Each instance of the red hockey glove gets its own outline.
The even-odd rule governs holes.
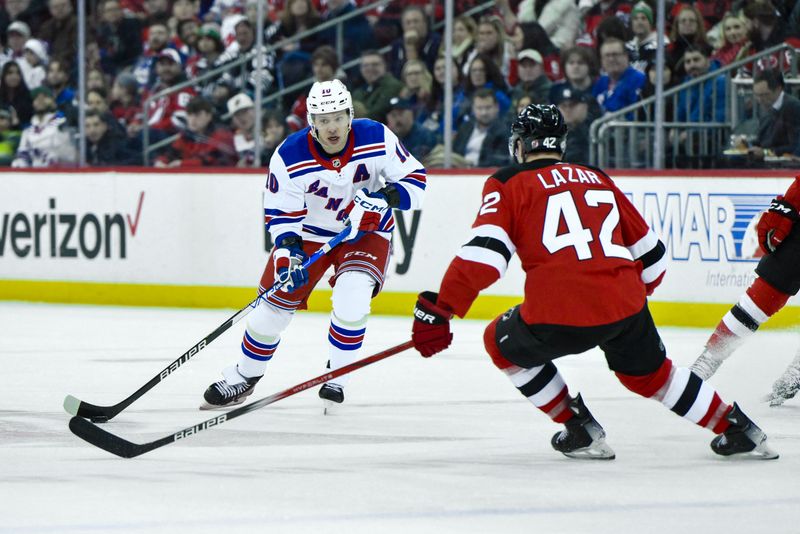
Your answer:
[[[758,243],[762,250],[766,253],[774,252],[777,248],[788,235],[792,229],[793,225],[798,220],[798,213],[794,206],[786,201],[783,196],[779,196],[773,200],[768,210],[762,215],[757,224]]]
[[[279,238],[273,256],[275,275],[275,279],[282,282],[282,290],[288,293],[292,292],[308,283],[309,275],[307,270],[301,266],[307,257],[303,249],[303,243],[301,237],[294,235]]]
[[[371,193],[366,189],[361,189],[356,194],[353,200],[348,206],[345,211],[351,230],[346,240],[352,240],[357,241],[364,233],[377,231],[384,216],[390,208],[385,195],[380,192],[375,192]]]
[[[429,357],[446,349],[451,344],[453,336],[450,330],[450,320],[454,314],[450,311],[436,305],[438,293],[427,291],[419,294],[414,311],[415,318],[412,328],[412,340],[416,349],[424,357]]]

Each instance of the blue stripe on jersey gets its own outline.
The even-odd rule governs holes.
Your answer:
[[[400,182],[405,182],[420,188],[423,190],[427,189],[426,188],[426,182],[421,181],[415,178],[409,177],[408,176],[401,179]]]
[[[332,231],[310,225],[305,225],[305,223],[302,227],[304,231],[305,231],[311,234],[327,237],[332,237],[337,235],[337,232]]]
[[[307,137],[311,128],[307,127],[288,136],[284,142],[278,147],[278,154],[287,168],[300,162],[304,161],[313,160],[313,156],[309,151]]]
[[[295,172],[289,173],[289,177],[290,179],[299,177],[312,172],[317,172],[326,169],[322,166],[310,166],[312,167],[307,167],[299,170]]]
[[[355,139],[355,143],[354,150],[362,146],[385,142],[384,132],[385,132],[383,124],[369,119],[355,119],[352,123],[352,127]]]
[[[349,161],[355,161],[368,158],[382,156],[386,154],[386,150],[381,150],[377,151],[373,151],[367,152],[353,156]]]
[[[271,228],[278,225],[283,224],[291,224],[300,222],[305,218],[302,216],[293,218],[287,217],[275,217],[270,220],[267,224],[267,228]]]
[[[400,198],[400,202],[397,208],[401,210],[406,210],[410,209],[411,205],[411,200],[409,192],[404,188],[409,186],[404,184],[403,185],[402,180],[398,182],[394,182],[395,186]]]

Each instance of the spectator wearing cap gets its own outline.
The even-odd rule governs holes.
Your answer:
[[[20,142],[21,132],[12,125],[12,116],[11,109],[4,106],[0,106],[0,167],[6,167],[10,166],[15,156],[18,146]]]
[[[11,108],[12,116],[12,125],[22,127],[26,127],[29,123],[33,114],[32,96],[24,81],[21,70],[17,62],[12,60],[4,64],[0,72],[0,106]]]
[[[48,167],[74,163],[76,159],[76,152],[71,133],[66,127],[66,119],[56,112],[55,97],[51,89],[41,86],[31,92],[33,99],[34,115],[29,126],[23,130],[16,156],[12,163],[12,167],[33,168]]]
[[[420,126],[415,120],[413,105],[409,100],[399,97],[395,97],[390,100],[390,104],[386,119],[386,125],[398,138],[406,149],[420,161],[425,158],[428,154],[437,144],[437,137],[435,133]]]
[[[71,127],[77,125],[77,104],[75,90],[69,85],[69,68],[60,60],[53,60],[48,63],[47,68],[46,76],[44,84],[52,90],[56,98],[56,104],[58,109],[64,116]]]
[[[136,79],[140,87],[152,87],[156,82],[156,74],[155,69],[156,61],[160,53],[168,47],[169,43],[170,35],[168,27],[165,22],[154,22],[147,27],[147,40],[143,52],[136,60],[132,72]]]
[[[375,45],[372,28],[365,15],[361,14],[348,19],[342,26],[342,36],[343,44],[341,62],[346,63],[362,56],[363,51],[372,49]],[[323,22],[329,21],[351,13],[357,9],[354,3],[349,0],[327,0],[327,9],[323,16]],[[324,41],[332,45],[336,44],[337,27],[335,26],[321,33]]]
[[[316,49],[311,57],[311,64],[313,77],[315,82],[331,81],[335,78],[339,69],[339,63],[337,54],[333,47],[328,45],[323,45]],[[286,125],[292,132],[297,131],[307,126],[307,105],[306,107],[307,95],[305,92],[301,92],[290,107],[290,112],[286,119]]]
[[[100,63],[104,71],[115,76],[119,72],[133,66],[137,59],[142,53],[142,41],[141,37],[142,29],[141,22],[138,18],[124,15],[120,0],[104,0],[98,8],[100,16],[100,23],[97,28],[97,40],[100,56]]]
[[[234,133],[233,140],[233,144],[238,158],[237,167],[250,167],[254,165],[256,148],[255,141],[255,108],[254,103],[250,96],[245,93],[239,93],[228,100],[227,105],[227,114],[230,118]]]
[[[596,56],[594,51],[586,47],[580,46],[576,46],[561,52],[561,64],[565,79],[552,85],[549,100],[551,102],[555,102],[556,98],[560,95],[565,87],[575,90],[579,90],[591,94],[593,86],[599,74],[599,69]]]
[[[559,93],[555,95],[554,102],[562,113],[568,128],[564,158],[566,162],[581,164],[588,164],[590,160],[590,124],[599,117],[599,108],[590,93],[564,86]]]
[[[173,133],[183,128],[186,122],[186,107],[188,103],[196,93],[192,87],[186,87],[180,90],[150,101],[150,106],[148,110],[148,124],[150,128],[167,134]],[[183,70],[181,57],[177,50],[170,48],[166,48],[160,53],[156,62],[157,83],[150,92],[146,92],[144,100],[147,94],[154,94],[179,84],[186,80]]]
[[[236,152],[233,145],[233,135],[227,128],[217,127],[214,123],[213,107],[211,102],[200,96],[196,96],[186,105],[187,125],[185,130],[181,131],[179,137],[160,155],[155,159],[155,167],[200,167],[229,166],[234,164],[236,160]]]
[[[593,94],[604,113],[617,111],[638,101],[646,80],[645,75],[630,66],[627,51],[622,40],[615,38],[608,38],[602,44],[600,50],[601,63],[605,73],[595,83],[593,87]]]
[[[121,124],[126,130],[128,137],[135,137],[141,129],[142,123],[142,110],[138,84],[132,74],[122,73],[116,77],[112,86],[110,96],[110,104],[111,112],[117,122]]]
[[[560,49],[568,48],[574,45],[582,24],[581,15],[575,0],[522,0],[519,4],[517,12],[517,19],[519,23],[536,22],[542,26],[555,46]]]
[[[6,31],[6,47],[0,55],[0,67],[9,61],[15,61],[19,62],[22,58],[24,53],[24,46],[31,35],[31,31],[29,27],[25,22],[19,21],[15,21],[10,24]]]
[[[491,89],[483,88],[476,91],[472,99],[472,120],[460,125],[453,141],[453,152],[463,155],[469,165],[479,167],[495,167],[508,165],[509,161],[508,146],[508,125],[501,119],[499,106],[495,92]]]
[[[46,75],[46,66],[49,58],[46,49],[46,44],[38,39],[29,39],[24,46],[23,58],[19,62],[26,85],[32,90],[41,85],[45,81]]]
[[[369,50],[362,53],[360,72],[364,83],[352,90],[352,100],[361,102],[367,108],[367,117],[373,120],[383,122],[389,107],[389,101],[394,97],[399,95],[403,87],[402,83],[390,73],[387,72],[387,66],[383,57],[378,51]]]
[[[206,22],[197,31],[196,52],[187,61],[186,70],[188,75],[193,78],[197,77],[212,69],[225,49],[224,45],[221,39],[220,28],[218,24],[211,22]],[[202,81],[202,85],[208,85],[209,81]]]
[[[549,95],[552,83],[544,72],[542,56],[537,50],[531,49],[524,49],[518,55],[517,71],[518,73],[518,82],[511,92],[511,96],[512,100],[517,100],[524,94],[529,95],[535,104],[545,104],[549,103]]]
[[[47,42],[53,58],[70,61],[76,57],[78,40],[78,22],[71,0],[48,0],[47,4],[51,18],[42,25],[38,32],[37,37]],[[94,42],[91,26],[87,25],[87,42]]]
[[[245,16],[240,17],[234,27],[236,42],[236,46],[231,46],[217,59],[217,64],[221,66],[235,62],[243,58],[248,58],[244,63],[224,73],[220,78],[222,82],[230,87],[236,92],[245,92],[255,94],[257,80],[260,76],[263,94],[268,93],[275,79],[276,54],[266,45],[262,45],[261,54],[257,53],[254,26]],[[256,74],[260,68],[260,75]]]
[[[633,34],[633,38],[625,44],[628,51],[632,67],[645,74],[649,68],[655,61],[657,46],[657,33],[655,29],[653,10],[649,4],[643,0],[635,4],[631,12],[630,25]],[[665,37],[665,45],[669,45],[669,40]]]
[[[389,70],[397,78],[401,77],[403,64],[407,61],[417,59],[423,61],[430,72],[439,52],[441,41],[441,36],[430,28],[430,22],[422,7],[414,5],[408,5],[403,10],[401,17],[402,35],[393,42],[389,54]]]
[[[90,166],[140,165],[141,157],[138,153],[128,148],[128,144],[124,134],[120,134],[118,130],[108,123],[108,117],[96,109],[88,109],[85,118],[86,146],[86,163]]]

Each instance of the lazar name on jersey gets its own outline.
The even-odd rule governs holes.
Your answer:
[[[309,241],[324,242],[344,229],[344,212],[357,190],[365,188],[373,192],[393,182],[400,195],[399,209],[417,209],[421,207],[426,185],[426,172],[421,163],[407,151],[394,134],[383,124],[367,119],[353,120],[347,144],[341,154],[326,156],[307,128],[290,135],[279,147],[271,158],[264,202],[265,221],[273,239],[288,233],[294,233]],[[395,225],[391,209],[381,222],[380,233],[388,239]]]

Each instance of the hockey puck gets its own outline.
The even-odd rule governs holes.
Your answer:
[[[96,423],[105,423],[108,421],[108,417],[103,415],[97,415],[99,416],[94,416],[90,418],[91,422]]]

